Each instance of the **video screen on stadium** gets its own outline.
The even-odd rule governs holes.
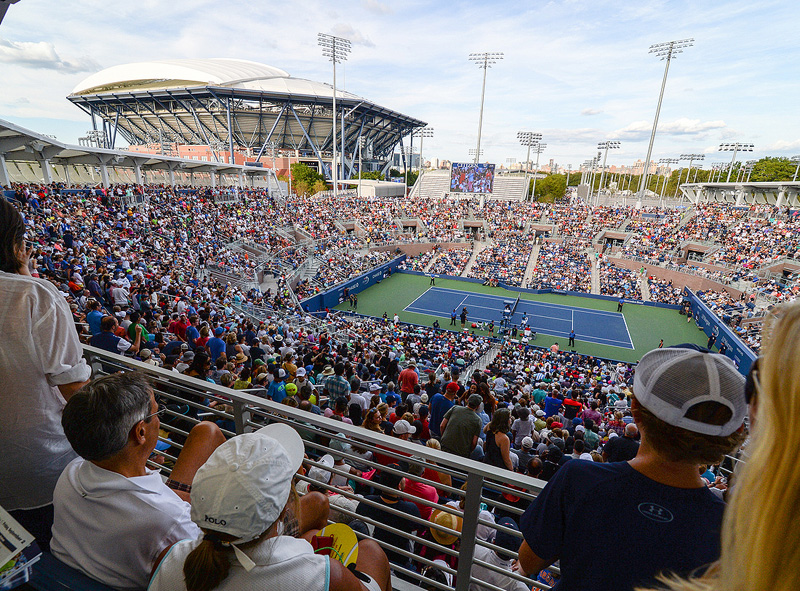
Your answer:
[[[492,193],[494,176],[495,164],[453,163],[451,169],[450,191],[454,193]]]

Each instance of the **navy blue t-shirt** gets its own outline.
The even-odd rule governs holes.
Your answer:
[[[660,572],[673,572],[686,576],[693,570],[717,560],[720,554],[720,532],[724,503],[706,488],[680,489],[656,482],[633,469],[627,462],[601,463],[577,460],[568,462],[557,472],[521,518],[520,527],[526,541],[536,555],[546,560],[560,559],[561,579],[554,588],[560,591],[591,590],[629,591],[638,585],[651,586]]]
[[[454,406],[454,402],[448,399],[442,394],[435,394],[430,401],[430,408],[429,429],[436,437],[440,437],[440,425],[445,415],[450,408]]]

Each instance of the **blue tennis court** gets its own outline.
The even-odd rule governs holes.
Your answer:
[[[572,328],[576,332],[576,340],[625,348],[634,349],[625,319],[621,313],[524,300],[521,299],[511,320],[512,325],[521,326],[525,315],[528,319],[528,326],[534,331],[567,339]],[[405,311],[429,315],[448,319],[441,325],[446,326],[449,321],[451,311],[455,308],[459,314],[465,306],[468,311],[467,322],[488,322],[493,321],[498,329],[502,318],[504,302],[509,301],[509,297],[487,295],[444,288],[431,287],[404,309]]]

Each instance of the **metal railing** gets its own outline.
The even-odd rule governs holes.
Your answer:
[[[295,428],[305,440],[307,455],[312,459],[330,452],[368,470],[375,468],[434,486],[444,496],[460,502],[458,507],[427,501],[352,474],[336,467],[329,469],[334,474],[347,478],[355,484],[357,491],[389,492],[406,500],[460,517],[463,525],[460,532],[420,518],[413,517],[353,492],[314,482],[318,488],[333,490],[351,500],[405,519],[420,527],[411,531],[402,531],[342,506],[336,506],[339,520],[346,521],[357,518],[366,523],[371,533],[360,537],[372,538],[385,549],[405,558],[412,564],[392,564],[395,587],[403,587],[396,579],[445,591],[452,589],[419,572],[428,565],[455,576],[455,591],[467,591],[471,583],[495,591],[503,590],[472,575],[472,566],[478,565],[522,582],[529,588],[546,589],[550,587],[474,558],[474,552],[477,545],[494,550],[502,550],[490,542],[478,537],[479,525],[521,537],[521,533],[479,517],[482,505],[499,509],[518,518],[523,509],[507,504],[502,492],[530,501],[546,486],[543,481],[375,432],[259,397],[244,391],[237,391],[85,345],[84,356],[92,368],[94,377],[120,371],[141,371],[150,377],[156,397],[168,407],[161,427],[169,436],[160,440],[171,445],[170,450],[155,452],[164,458],[164,463],[149,462],[150,467],[169,475],[169,463],[174,462],[190,430],[201,419],[216,420],[227,437],[255,430],[270,422],[283,422]],[[411,477],[404,469],[398,470],[365,458],[364,451],[380,454],[400,464],[414,464],[451,477],[450,485],[420,477]],[[375,531],[376,527],[401,537],[408,542],[405,549],[390,545]],[[458,544],[443,546],[425,532],[431,528],[458,538]],[[432,561],[437,553],[458,562],[453,567],[442,567]],[[306,462],[307,466],[325,467],[313,459]],[[307,476],[297,475],[299,481],[312,482]],[[332,441],[338,441],[346,446],[332,447]],[[550,567],[551,572],[560,573],[557,567]]]

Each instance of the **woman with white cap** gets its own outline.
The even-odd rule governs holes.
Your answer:
[[[243,589],[300,589],[307,591],[389,591],[390,585],[388,561],[381,548],[370,540],[360,541],[355,571],[348,570],[339,560],[315,553],[309,541],[317,531],[313,528],[297,538],[288,535],[286,523],[291,521],[292,508],[297,506],[292,480],[304,459],[303,441],[294,429],[284,424],[272,424],[254,433],[239,435],[222,444],[198,471],[193,481],[191,518],[202,530],[205,536],[196,540],[185,540],[173,546],[156,571],[148,587],[148,591],[229,591]],[[298,515],[301,525],[318,521]]]

